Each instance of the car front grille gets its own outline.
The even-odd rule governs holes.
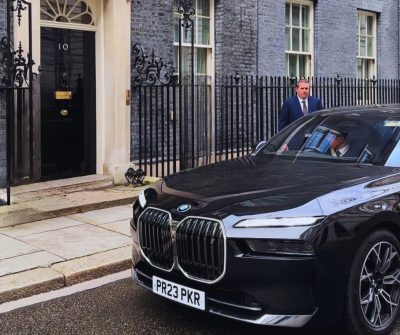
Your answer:
[[[170,213],[165,211],[149,207],[141,215],[138,220],[138,233],[141,251],[147,261],[153,266],[166,271],[172,271],[174,264],[174,244],[176,244],[175,253],[177,265],[186,277],[199,281],[209,283],[215,282],[222,278],[225,272],[226,245],[222,222],[214,219],[195,217],[188,217],[178,223],[176,229],[172,224],[172,219]]]
[[[179,265],[184,274],[195,279],[201,279],[207,281],[215,281],[223,275],[225,263],[225,242],[221,222],[206,218],[189,217],[183,220],[178,226],[176,232],[176,241]]]
[[[172,270],[174,264],[173,255],[173,246],[171,234],[171,217],[169,213],[157,209],[149,208],[143,212],[138,221],[138,230],[140,246],[145,257],[149,262],[149,263],[158,268],[169,271]]]

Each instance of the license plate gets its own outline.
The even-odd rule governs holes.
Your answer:
[[[205,310],[205,293],[201,291],[197,290],[184,286],[153,276],[152,282],[153,286],[153,292],[164,297],[169,299],[201,310]]]

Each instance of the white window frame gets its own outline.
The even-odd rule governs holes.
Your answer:
[[[377,76],[377,14],[373,12],[364,11],[359,9],[357,12],[357,62],[356,66],[358,66],[358,60],[373,60],[372,64],[373,68],[371,72],[371,78],[366,78],[364,72],[360,78],[358,72],[358,67],[357,69],[357,76],[360,79],[371,79]],[[373,37],[374,42],[373,43],[373,56],[360,56],[360,36],[367,37]],[[368,35],[368,30],[366,26],[366,34],[361,36],[360,31],[360,27],[358,23],[360,15],[369,16],[373,18],[373,26],[372,31],[373,35]],[[368,43],[366,39],[366,47],[368,50]]]
[[[214,30],[214,22],[215,18],[214,11],[214,0],[210,0],[210,32],[209,30],[210,36],[210,44],[199,44],[194,41],[194,49],[206,49],[210,52],[207,52],[207,73],[197,73],[197,65],[195,62],[195,75],[199,75],[202,76],[206,75],[212,78],[214,77],[214,51],[215,47]],[[183,48],[191,48],[191,43],[184,43],[184,29],[185,28],[181,27],[182,45]],[[196,17],[205,18],[209,17],[202,16],[197,14],[197,8],[195,8],[196,12],[193,18],[198,18]],[[178,49],[179,45],[179,41],[174,42],[174,48]],[[174,17],[178,13],[174,11]],[[179,63],[179,55],[177,55],[177,59]],[[194,24],[196,24],[196,20],[194,20]],[[176,64],[177,68],[178,71],[178,64]],[[195,1],[195,2],[197,6],[197,1]],[[197,31],[195,26],[195,32]]]
[[[65,29],[70,29],[88,31],[92,31],[96,32],[98,30],[96,6],[94,6],[93,0],[84,0],[84,1],[91,11],[91,15],[93,19],[93,23],[91,24],[86,24],[67,22],[62,22],[56,21],[49,19],[40,19],[40,25],[41,27],[45,27]],[[36,0],[40,3],[42,1],[38,0]],[[42,13],[41,9],[40,11],[40,15]],[[54,8],[57,9],[59,8]]]
[[[290,76],[289,69],[288,55],[304,55],[309,56],[308,64],[309,72],[307,76],[312,77],[314,72],[314,61],[313,63],[314,55],[314,5],[312,1],[308,0],[287,0],[285,3],[285,24],[284,22],[285,28],[285,73]],[[309,48],[309,52],[298,51],[286,50],[286,28],[290,28],[290,34],[293,27],[302,29],[300,21],[300,27],[288,25],[286,25],[286,5],[290,3],[291,7],[290,18],[292,18],[292,5],[294,4],[306,6],[310,8],[309,16],[310,28],[309,27],[310,34],[309,38],[310,42]],[[299,63],[297,60],[297,67],[295,75],[299,77]],[[300,41],[300,51],[302,48],[302,38]],[[292,43],[292,39],[290,35],[290,43]],[[301,15],[300,18],[301,21]]]

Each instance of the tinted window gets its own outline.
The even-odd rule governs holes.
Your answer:
[[[345,115],[320,115],[303,118],[286,128],[268,141],[260,154],[276,155],[288,157],[323,160],[331,160],[337,162],[345,162],[349,163],[383,165],[387,162],[391,165],[400,164],[400,148],[394,149],[399,139],[400,125],[400,117],[389,117],[385,114],[369,115],[354,113]]]

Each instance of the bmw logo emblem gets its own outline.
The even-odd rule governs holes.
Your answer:
[[[190,211],[191,205],[189,204],[184,204],[180,205],[177,209],[178,212],[183,213],[188,211],[189,209]]]

